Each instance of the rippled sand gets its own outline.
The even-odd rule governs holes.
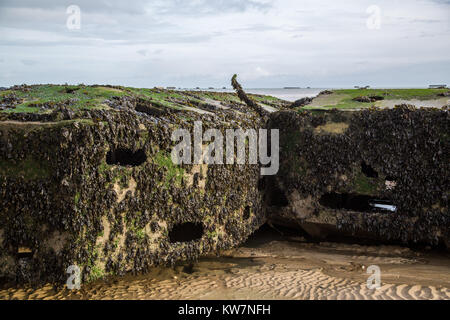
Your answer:
[[[0,290],[0,298],[5,299],[450,299],[450,257],[448,253],[437,253],[418,251],[396,246],[370,246],[333,243],[308,243],[302,238],[278,236],[266,230],[254,237],[242,247],[225,252],[222,257],[204,257],[193,265],[181,265],[174,268],[156,268],[145,275],[109,279],[82,286],[81,290],[75,291],[64,289],[55,290],[50,284],[39,289],[23,288],[9,288]],[[381,288],[368,290],[366,282],[369,275],[366,271],[369,265],[378,265],[381,269]]]

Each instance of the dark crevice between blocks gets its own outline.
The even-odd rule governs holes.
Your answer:
[[[280,188],[274,183],[268,187],[269,206],[280,207],[286,207],[290,204],[283,190]]]
[[[259,191],[261,191],[265,190],[266,185],[266,181],[264,177],[260,178],[258,181],[258,185],[257,187]]]

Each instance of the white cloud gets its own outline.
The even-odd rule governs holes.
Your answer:
[[[0,75],[0,86],[26,82],[30,83],[55,82],[114,83],[150,87],[156,85],[197,86],[227,86],[232,73],[238,73],[247,86],[348,86],[365,81],[372,85],[424,85],[430,82],[449,82],[450,59],[448,55],[450,48],[449,2],[428,0],[376,1],[382,12],[380,30],[370,30],[366,27],[367,9],[373,1],[354,1],[339,2],[328,0],[272,0],[226,0],[90,1],[76,1],[81,10],[81,30],[67,31],[65,9],[59,1],[5,1],[0,2],[0,46],[3,58],[8,61]],[[23,61],[39,61],[32,65]]]

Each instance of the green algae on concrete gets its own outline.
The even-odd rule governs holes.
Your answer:
[[[169,111],[193,110],[197,109],[201,110],[206,108],[209,112],[212,106],[209,101],[231,107],[241,108],[245,106],[234,93],[213,92],[205,91],[192,91],[170,90],[155,88],[137,88],[118,86],[95,85],[91,86],[81,84],[79,85],[30,85],[15,86],[0,92],[0,104],[4,101],[15,101],[13,102],[5,102],[4,106],[0,109],[0,113],[31,113],[42,114],[49,113],[59,106],[63,106],[78,114],[86,110],[107,110],[114,100],[123,100],[135,105],[144,102],[156,108]],[[262,103],[266,103],[275,108],[287,105],[285,101],[269,96],[254,95],[254,98]],[[7,100],[11,95],[17,99]]]
[[[48,165],[45,161],[33,159],[30,155],[28,157],[22,160],[0,160],[0,176],[11,177],[17,178],[22,177],[26,180],[45,179],[49,177],[51,170]]]
[[[182,178],[183,180],[184,170],[180,166],[173,164],[170,154],[166,153],[167,152],[159,151],[154,158],[157,165],[162,168],[166,169],[166,176],[164,186],[168,187],[173,180],[176,186],[181,186]]]
[[[375,105],[381,107],[387,104],[388,101],[394,101],[398,104],[405,103],[409,101],[416,100],[423,102],[423,106],[427,106],[432,100],[442,101],[444,106],[446,99],[441,96],[443,94],[449,91],[449,89],[339,89],[337,90],[333,90],[332,93],[321,94],[314,98],[312,102],[304,107],[304,109],[332,109],[334,108],[346,110],[368,108]],[[368,97],[375,96],[383,97],[383,100],[375,102],[360,102],[353,99],[364,96]]]

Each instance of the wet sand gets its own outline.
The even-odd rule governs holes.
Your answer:
[[[250,299],[254,300],[269,299],[450,299],[450,256],[448,252],[422,251],[413,250],[405,247],[386,245],[381,246],[324,242],[320,243],[311,243],[301,237],[291,236],[282,237],[270,229],[264,228],[253,236],[240,248],[224,252],[221,257],[203,257],[194,265],[182,264],[172,268],[156,268],[144,275],[111,278],[82,286],[80,290],[56,289],[49,285],[37,289],[27,288],[8,288],[0,290],[0,299]],[[366,272],[369,265],[378,265],[381,270],[381,287],[377,289],[368,289],[366,283],[369,276]]]

